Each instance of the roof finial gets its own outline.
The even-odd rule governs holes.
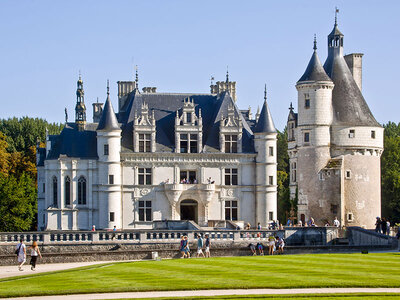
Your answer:
[[[335,27],[337,24],[337,15],[339,12],[339,10],[336,6],[335,9]]]
[[[314,34],[314,45],[313,48],[315,52],[317,49],[317,45],[316,34]]]
[[[210,82],[211,80],[211,85],[213,85],[214,78],[211,74]]]
[[[107,96],[109,96],[109,81],[107,78]]]
[[[264,94],[264,100],[267,101],[267,90],[266,85],[265,83]]]
[[[69,122],[68,121],[68,117],[67,108],[65,108],[65,123]]]
[[[290,104],[289,110],[292,111],[293,110],[293,106],[291,101]]]
[[[81,80],[81,70],[79,70],[79,80]]]
[[[135,77],[136,87],[138,90],[138,67],[136,64],[135,69]]]
[[[228,65],[227,67],[226,80],[227,85],[229,82],[229,74]]]

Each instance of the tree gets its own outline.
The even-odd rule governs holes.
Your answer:
[[[27,174],[23,173],[18,179],[12,175],[6,176],[0,173],[0,231],[25,231],[34,229],[34,227],[37,209],[37,191],[33,181]]]
[[[277,184],[278,194],[277,198],[278,212],[278,218],[282,223],[286,221],[287,215],[289,214],[292,204],[290,200],[289,179],[289,158],[287,150],[288,149],[287,140],[287,132],[286,127],[282,133],[278,131],[277,142],[277,149],[278,155],[277,160],[278,164],[277,169]]]

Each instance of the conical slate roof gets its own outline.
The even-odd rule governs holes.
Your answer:
[[[109,93],[108,93],[106,102],[105,103],[103,112],[98,125],[97,130],[103,130],[108,131],[115,130],[119,130],[120,128],[110,100]]]
[[[344,58],[339,52],[329,51],[329,54],[324,66],[325,71],[335,84],[332,95],[332,103],[334,112],[334,124],[349,126],[372,126],[381,127],[381,125],[376,121],[369,108],[344,59]],[[335,27],[332,32],[336,31],[340,33],[335,23]]]
[[[314,50],[313,54],[305,71],[301,78],[297,81],[299,82],[308,81],[332,81],[326,73],[318,57],[316,49],[316,43],[314,40]]]
[[[277,131],[274,125],[274,123],[269,109],[267,103],[266,99],[265,99],[259,118],[257,123],[253,132],[256,133],[276,133]]]

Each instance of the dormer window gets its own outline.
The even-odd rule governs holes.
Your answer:
[[[145,103],[143,103],[141,109],[140,115],[138,117],[135,111],[134,125],[133,136],[134,152],[155,152],[155,144],[156,130],[154,112],[149,113],[148,105]]]
[[[189,98],[184,100],[184,104],[182,110],[182,114],[178,111],[176,112],[175,123],[175,143],[176,147],[175,152],[178,153],[197,153],[201,152],[202,146],[202,123],[201,110],[198,111],[198,117],[196,113],[194,101]]]
[[[220,148],[221,152],[228,153],[242,153],[242,122],[239,114],[235,109],[234,104],[229,104],[227,112],[227,117],[225,118],[221,115],[220,126]]]
[[[349,132],[349,138],[355,138],[355,130],[354,129],[350,129]]]

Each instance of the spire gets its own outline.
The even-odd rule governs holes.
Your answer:
[[[256,125],[254,129],[254,133],[276,133],[277,131],[274,125],[274,124],[267,102],[267,97],[266,86],[265,84],[264,97],[264,103],[259,117]]]
[[[298,83],[305,81],[331,81],[331,80],[326,73],[318,57],[316,49],[316,37],[314,34],[314,45],[313,47],[314,51],[307,67],[304,73],[300,79],[299,78]]]
[[[229,81],[229,72],[228,67],[227,65],[226,79],[226,82],[228,85]]]
[[[336,6],[335,9],[335,26],[337,26],[337,15],[339,12],[339,10]]]
[[[76,111],[75,122],[78,126],[78,130],[80,131],[84,130],[84,129],[86,122],[86,107],[84,101],[84,95],[83,82],[82,80],[80,70],[79,73],[79,78],[77,82],[76,100],[75,113]]]
[[[107,97],[101,117],[99,123],[97,130],[109,131],[116,130],[120,130],[120,127],[114,111],[112,106],[109,94],[109,80],[107,80]]]
[[[139,79],[138,78],[138,67],[136,64],[135,69],[135,77],[136,89],[139,89],[138,84]]]

